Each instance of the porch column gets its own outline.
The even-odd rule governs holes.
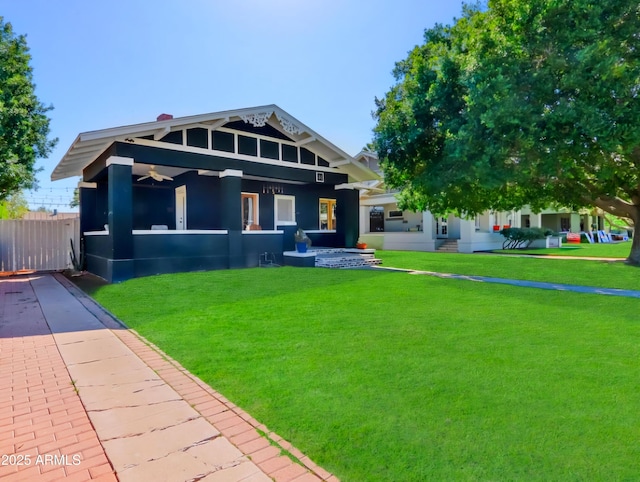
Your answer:
[[[347,187],[336,187],[336,199],[337,197],[336,212],[337,221],[336,232],[339,239],[343,240],[344,247],[351,248],[355,247],[359,236],[359,190]]]
[[[222,228],[228,230],[228,238],[229,268],[240,268],[245,266],[243,251],[242,224],[242,204],[241,192],[243,171],[239,170],[228,169],[220,173],[222,217]]]
[[[370,227],[367,222],[369,220],[368,213],[371,206],[360,206],[359,211],[359,234],[366,234],[370,232]]]
[[[460,219],[460,238],[458,241],[458,252],[463,253],[473,253],[473,244],[475,232],[475,219]]]
[[[540,213],[531,213],[530,216],[530,227],[534,227],[541,228],[542,226],[542,214]]]
[[[110,282],[120,282],[134,277],[133,245],[132,226],[132,174],[133,158],[111,156],[106,161],[108,181],[108,219],[110,250],[110,259],[108,263],[107,272]]]
[[[422,214],[422,227],[423,231],[428,239],[435,239],[434,222],[433,224],[434,219],[433,215],[428,211],[424,211]]]
[[[581,232],[580,225],[580,214],[578,213],[571,213],[570,218],[570,228],[572,233],[577,233]]]

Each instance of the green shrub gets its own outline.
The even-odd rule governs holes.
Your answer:
[[[531,228],[523,228],[511,227],[509,228],[505,228],[500,231],[500,234],[505,237],[502,248],[505,249],[509,249],[528,248],[532,241],[538,239],[543,239],[548,235],[549,231],[542,228],[533,227]]]

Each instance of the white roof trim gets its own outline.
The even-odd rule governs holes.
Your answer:
[[[357,180],[372,179],[376,177],[375,173],[354,160],[351,156],[287,113],[276,105],[271,105],[175,118],[164,120],[85,132],[78,135],[51,174],[52,181],[82,175],[82,171],[98,157],[115,141],[122,141],[130,137],[152,136],[157,140],[170,131],[193,126],[215,129],[230,121],[236,120],[260,118],[269,113],[268,120],[274,113],[277,121],[271,120],[271,125],[292,138],[296,145],[305,145],[317,142],[325,152],[330,150],[333,155],[328,160],[332,166],[336,161],[340,163],[340,170]]]

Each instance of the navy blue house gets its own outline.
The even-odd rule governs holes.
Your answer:
[[[375,173],[275,105],[177,118],[164,114],[154,122],[80,133],[51,175],[53,180],[80,175],[80,217],[82,244],[87,270],[113,283],[136,277],[162,273],[258,266],[260,255],[268,253],[281,263],[284,251],[295,249],[293,234],[298,227],[305,230],[316,247],[352,247],[357,243],[359,228],[359,183],[379,178]]]

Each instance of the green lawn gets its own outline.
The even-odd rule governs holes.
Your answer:
[[[101,288],[93,294],[100,303],[212,386],[344,481],[396,481],[507,480],[512,481],[635,480],[640,472],[640,364],[640,330],[636,315],[638,300],[529,289],[411,275],[395,272],[281,268],[218,271],[148,277]]]
[[[427,271],[506,278],[613,288],[640,290],[640,268],[628,265],[622,261],[601,261],[574,259],[542,259],[531,257],[499,256],[486,254],[437,253],[402,251],[378,251],[375,256],[383,260],[383,266]]]
[[[628,257],[631,249],[631,241],[627,242],[589,244],[588,243],[572,244],[564,243],[562,248],[536,249],[500,250],[495,251],[496,253],[509,254],[529,254],[549,256],[595,257],[612,258],[619,258],[624,259]]]

